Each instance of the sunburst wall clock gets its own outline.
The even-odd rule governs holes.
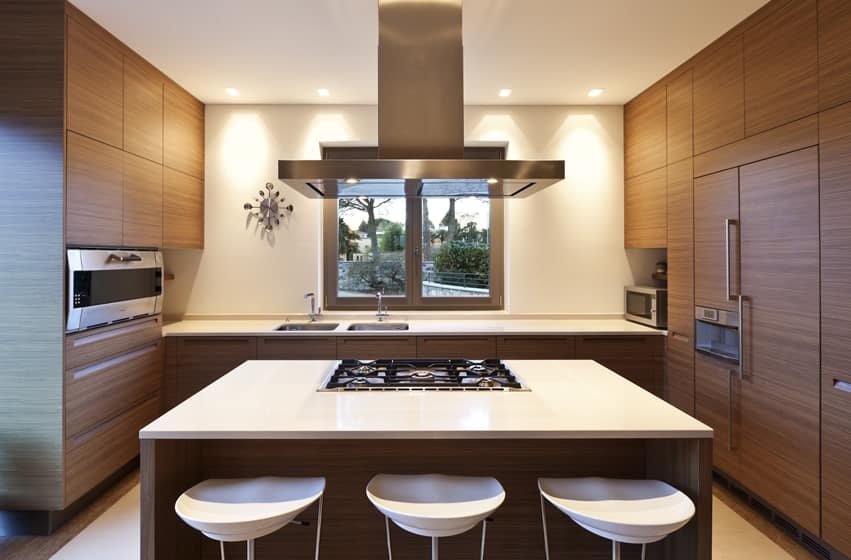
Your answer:
[[[280,224],[280,218],[285,217],[285,213],[292,213],[294,209],[292,204],[285,204],[286,197],[281,195],[280,191],[276,191],[272,183],[267,182],[265,186],[266,191],[262,190],[258,191],[260,197],[255,197],[254,202],[246,202],[243,207],[246,211],[250,211],[252,215],[256,216],[261,223],[265,225],[265,230],[270,233],[274,228]]]

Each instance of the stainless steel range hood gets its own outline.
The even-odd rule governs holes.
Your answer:
[[[564,161],[472,160],[464,158],[462,16],[462,0],[379,0],[378,89],[378,159],[302,160],[279,160],[279,179],[310,198],[377,196],[458,196],[523,197],[564,179]]]

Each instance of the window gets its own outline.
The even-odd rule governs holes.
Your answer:
[[[466,196],[460,197],[391,198],[371,197],[330,199],[323,201],[325,307],[332,310],[375,309],[375,292],[382,291],[390,309],[502,309],[503,276],[503,200]],[[358,157],[370,157],[364,148],[334,148],[334,150],[357,150]]]

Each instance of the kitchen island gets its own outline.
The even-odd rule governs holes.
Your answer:
[[[696,517],[683,529],[661,543],[648,547],[648,558],[711,560],[711,429],[593,361],[581,360],[509,361],[531,391],[479,391],[316,392],[335,363],[330,361],[248,361],[184,402],[140,431],[142,460],[142,559],[215,558],[219,547],[182,523],[173,512],[174,501],[181,492],[205,478],[270,475],[327,477],[322,538],[322,559],[358,560],[385,557],[384,520],[365,498],[365,484],[377,472],[491,475],[502,481],[508,495],[488,536],[488,560],[518,560],[544,556],[536,481],[537,477],[590,476],[654,478],[666,481],[687,493],[698,507]],[[558,513],[549,516],[552,556],[602,560],[609,557],[611,544],[586,532]],[[313,531],[293,525],[257,541],[257,557],[311,558]],[[428,558],[429,541],[394,529],[394,552],[397,558]],[[443,558],[470,558],[476,554],[479,534],[473,532],[442,543]],[[625,558],[637,558],[638,547],[625,546]],[[229,558],[239,558],[241,547],[228,547]],[[311,508],[302,517],[308,521],[317,513]]]

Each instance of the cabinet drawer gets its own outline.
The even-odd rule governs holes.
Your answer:
[[[308,360],[312,359],[323,360],[332,360],[336,358],[337,345],[335,337],[287,337],[263,337],[258,339],[258,359],[265,360]]]
[[[67,336],[65,341],[66,369],[73,369],[88,364],[101,361],[107,357],[125,352],[131,349],[157,340],[161,338],[162,317],[158,315],[89,331],[82,333]]]
[[[851,534],[848,529],[851,525],[851,448],[851,374],[840,376],[826,375],[822,377],[822,535],[826,541],[847,556],[851,556]]]
[[[503,359],[571,359],[575,357],[575,338],[568,336],[501,336],[497,338],[498,350],[498,358]]]
[[[139,453],[139,443],[138,432],[159,415],[159,397],[155,396],[93,430],[68,440],[66,448],[66,481],[65,504],[70,504],[133,459]]]
[[[416,337],[400,336],[360,336],[356,337],[340,337],[337,342],[337,359],[363,359],[404,358],[410,359],[417,357],[417,344]]]
[[[65,418],[66,434],[72,438],[125,411],[141,400],[159,391],[162,379],[163,359],[163,341],[159,340],[153,343],[87,366],[67,371],[65,375]]]
[[[417,338],[417,358],[449,358],[472,359],[484,359],[495,358],[497,354],[496,338],[484,336],[430,336]]]
[[[625,336],[580,336],[576,342],[576,359],[618,358],[646,358],[661,356],[664,344],[664,337],[656,335],[647,336],[633,335]]]

